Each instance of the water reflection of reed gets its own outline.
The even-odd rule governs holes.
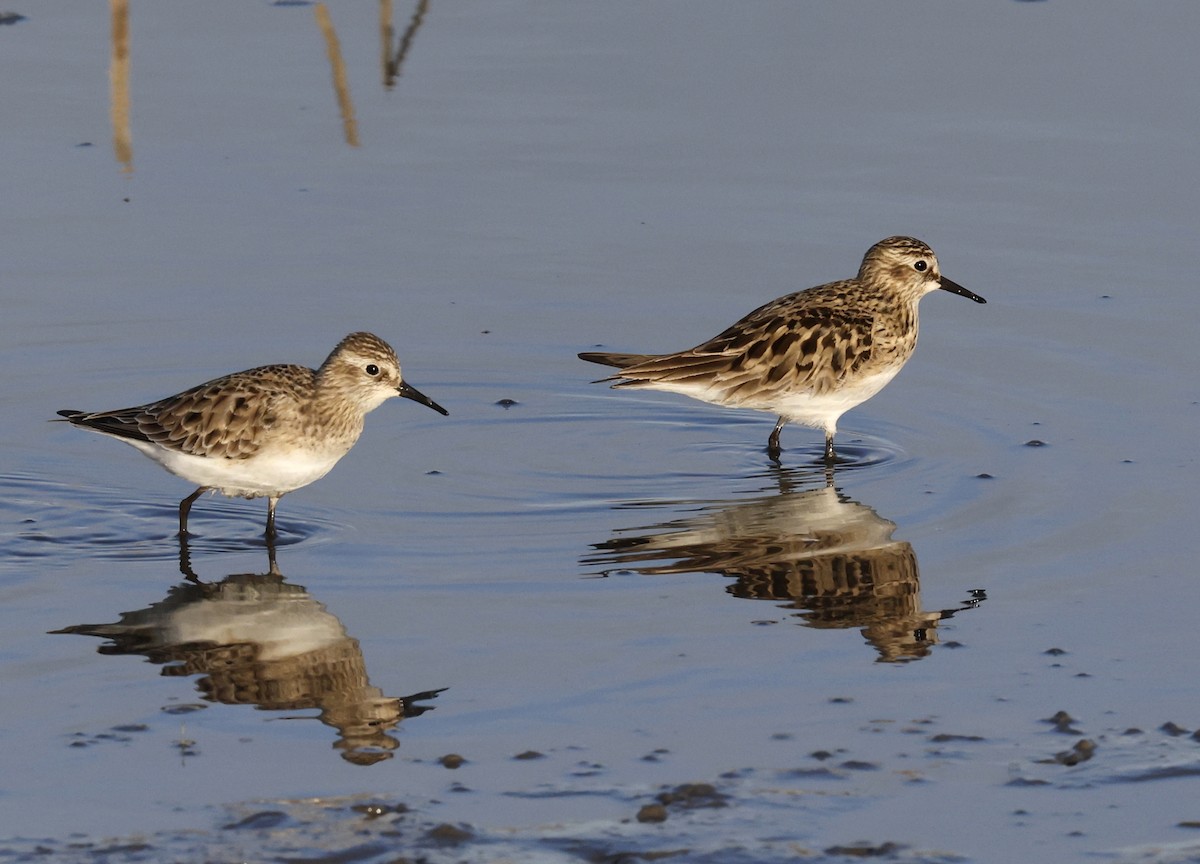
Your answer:
[[[133,167],[131,88],[130,0],[109,0],[110,14],[110,115],[113,132],[114,155],[123,173],[132,173]],[[360,147],[358,123],[349,84],[346,64],[329,10],[325,2],[314,5],[315,19],[324,42],[345,139],[349,146]],[[394,34],[392,0],[379,0],[379,27],[382,46],[382,74],[384,87],[389,90],[393,88],[430,6],[429,0],[418,0],[407,26],[393,49]]]
[[[734,597],[779,601],[811,627],[837,629],[858,627],[884,662],[910,661],[926,656],[937,641],[937,624],[964,608],[972,608],[985,597],[977,591],[959,609],[930,611],[922,608],[917,558],[910,543],[893,539],[895,524],[878,516],[873,510],[844,496],[832,485],[797,492],[783,481],[780,493],[739,502],[700,505],[693,516],[653,525],[622,530],[612,539],[592,546],[597,552],[582,559],[585,566],[630,569],[643,574],[716,573],[736,580],[725,589]]]
[[[114,154],[123,173],[131,173],[133,169],[130,90],[130,48],[129,9],[128,0],[110,0],[111,37],[110,80],[110,106]]]
[[[164,599],[144,609],[125,613],[113,624],[79,624],[51,632],[96,636],[109,640],[98,652],[108,655],[139,654],[164,667],[161,674],[170,677],[200,675],[195,685],[206,701],[234,705],[251,705],[261,710],[292,711],[317,708],[319,720],[339,732],[335,746],[346,761],[366,766],[391,758],[399,742],[389,733],[403,718],[416,716],[433,707],[415,704],[434,697],[442,690],[428,691],[405,697],[387,697],[369,682],[359,641],[349,636],[341,622],[301,586],[288,583],[273,564],[266,574],[233,574],[217,583],[203,584],[191,573],[185,549],[180,557],[191,581],[171,587]]]
[[[313,9],[326,46],[326,50],[332,73],[335,92],[343,125],[344,136],[348,145],[355,147],[359,146],[358,130],[344,62],[339,41],[326,5],[318,2]]]
[[[429,7],[429,0],[419,0],[404,33],[400,37],[395,53],[392,53],[392,43],[394,31],[392,23],[392,0],[380,0],[380,26],[382,45],[383,82],[386,89],[392,89],[401,72],[404,61],[414,41],[416,33],[423,22]]]

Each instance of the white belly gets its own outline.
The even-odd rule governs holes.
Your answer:
[[[855,377],[836,390],[818,395],[810,390],[789,390],[782,388],[763,387],[757,390],[749,388],[731,393],[723,388],[692,383],[656,382],[643,384],[646,388],[678,393],[708,402],[729,407],[746,408],[770,412],[801,425],[823,429],[832,434],[836,429],[836,423],[841,414],[865,401],[877,393],[893,379],[900,369],[898,365],[871,375]]]
[[[796,423],[833,432],[839,417],[846,411],[860,404],[876,394],[892,380],[899,371],[899,366],[867,377],[859,378],[834,391],[819,395],[808,392],[803,392],[779,394],[766,410],[770,410]]]
[[[277,497],[311,483],[327,474],[346,452],[314,452],[306,450],[260,453],[248,459],[234,459],[201,457],[162,448],[154,444],[123,439],[150,457],[172,473],[197,485],[215,488],[227,496],[250,498],[266,496]]]

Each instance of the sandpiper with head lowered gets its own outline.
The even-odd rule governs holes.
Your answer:
[[[781,297],[756,309],[712,339],[685,351],[659,355],[592,352],[578,354],[586,361],[617,367],[620,371],[602,381],[615,381],[613,388],[653,389],[677,393],[722,406],[770,411],[779,417],[767,445],[771,458],[779,458],[781,430],[788,421],[825,430],[824,460],[831,465],[835,459],[833,440],[839,416],[878,393],[896,375],[912,354],[918,337],[918,303],[924,295],[939,288],[984,304],[985,299],[941,275],[935,252],[919,239],[897,236],[882,240],[866,252],[856,278],[829,283]]]
[[[317,370],[297,365],[271,365],[233,373],[152,403],[113,411],[93,412],[65,410],[57,412],[71,424],[127,442],[173,473],[200,486],[179,505],[179,532],[186,537],[190,505],[205,491],[215,490],[232,497],[268,497],[267,538],[275,538],[275,508],[281,496],[323,477],[355,444],[363,429],[365,415],[390,398],[402,395],[444,414],[449,412],[403,380],[397,356],[388,344],[373,334],[357,331],[342,340]]]

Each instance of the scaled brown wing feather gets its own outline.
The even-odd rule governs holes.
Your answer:
[[[311,378],[312,371],[301,367],[280,366],[235,373],[203,384],[158,402],[126,409],[67,417],[71,422],[116,436],[156,443],[164,447],[192,455],[237,459],[252,457],[262,446],[261,430],[273,425],[280,397],[263,399],[264,388],[259,374],[265,370],[293,379],[306,374]]]
[[[797,308],[797,295],[791,295],[764,305],[715,337],[691,349],[677,353],[653,356],[622,369],[615,387],[663,384],[710,384],[735,397],[739,389],[758,390],[766,384],[789,389],[809,389],[818,394],[836,388],[845,376],[870,361],[874,319],[871,313],[838,305],[818,305],[808,302]]]

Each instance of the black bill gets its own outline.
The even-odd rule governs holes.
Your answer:
[[[939,277],[940,283],[940,288],[954,294],[968,298],[978,303],[982,304],[987,302],[984,298],[945,277]]]
[[[398,388],[399,395],[422,404],[444,415],[448,415],[448,411],[415,388],[402,381]]]

